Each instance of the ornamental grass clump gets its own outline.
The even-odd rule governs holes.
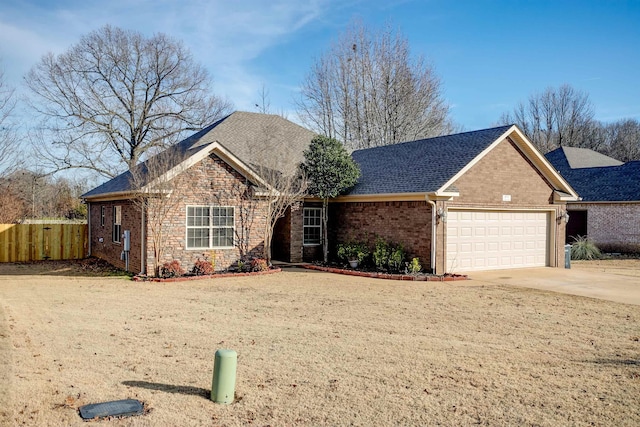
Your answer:
[[[601,252],[593,242],[585,236],[579,236],[575,238],[571,248],[571,260],[590,260],[597,259],[601,257]]]

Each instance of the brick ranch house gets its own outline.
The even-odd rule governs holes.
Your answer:
[[[578,199],[577,194],[515,126],[501,127],[356,151],[352,154],[362,171],[360,181],[345,194],[330,202],[328,228],[333,254],[337,243],[353,240],[368,240],[371,244],[378,236],[403,245],[409,257],[419,257],[426,269],[436,273],[536,266],[564,266],[565,203]],[[241,199],[219,197],[235,184],[249,182],[258,190],[262,184],[255,155],[263,147],[261,135],[265,128],[271,129],[267,151],[272,158],[288,160],[279,168],[294,168],[302,159],[302,153],[314,136],[311,132],[277,116],[236,112],[178,144],[185,155],[181,172],[174,177],[190,189],[188,198],[176,209],[166,227],[169,234],[164,261],[177,259],[188,269],[204,252],[215,256],[217,269],[223,269],[233,264],[241,256],[232,236],[239,227]],[[130,270],[148,272],[152,259],[145,215],[131,203],[130,177],[127,172],[83,195],[90,212],[90,253],[123,267],[121,234],[124,229],[132,230]],[[310,261],[321,258],[321,211],[319,201],[310,197],[298,208],[288,210],[274,230],[273,258],[291,262]],[[259,255],[263,248],[260,233],[252,233],[250,255]],[[251,221],[264,224],[264,212],[257,208]],[[259,190],[255,195],[259,207]]]
[[[601,249],[614,252],[640,252],[640,161],[631,161],[624,163],[589,149],[572,147],[561,147],[545,155],[552,164],[581,196],[580,200],[567,202],[567,207],[570,217],[567,227],[567,242],[571,243],[576,236],[587,236]]]

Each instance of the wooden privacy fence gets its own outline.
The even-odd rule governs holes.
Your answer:
[[[88,224],[0,224],[0,262],[22,262],[42,260],[65,260],[86,258],[88,245]]]

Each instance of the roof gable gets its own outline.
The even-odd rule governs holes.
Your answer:
[[[257,172],[263,168],[274,169],[284,172],[293,172],[303,157],[303,153],[316,134],[279,116],[245,112],[234,112],[153,157],[166,168],[165,174],[174,175],[184,170],[211,153],[216,154],[255,184],[265,185]],[[98,199],[102,197],[125,196],[133,192],[132,183],[133,173],[127,171],[80,196],[87,199]],[[149,160],[136,165],[134,173],[138,176],[146,176]],[[180,160],[173,164],[171,158]]]
[[[454,176],[509,128],[509,125],[495,128],[425,139],[398,144],[353,151],[352,156],[361,169],[361,178],[348,194],[353,195],[415,193],[426,193],[438,191]]]
[[[412,193],[456,196],[455,181],[508,136],[519,146],[532,163],[547,179],[554,188],[577,198],[577,195],[564,179],[553,169],[547,161],[532,145],[516,126],[502,126],[493,128],[426,139],[399,144],[355,151],[352,158],[360,165],[361,177],[357,184],[349,191],[348,196],[369,196]]]

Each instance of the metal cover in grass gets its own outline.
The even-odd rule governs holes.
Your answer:
[[[108,417],[112,416],[117,417],[124,417],[136,415],[141,415],[143,412],[143,403],[134,399],[126,399],[124,400],[113,401],[86,405],[79,407],[80,416],[85,420]]]

